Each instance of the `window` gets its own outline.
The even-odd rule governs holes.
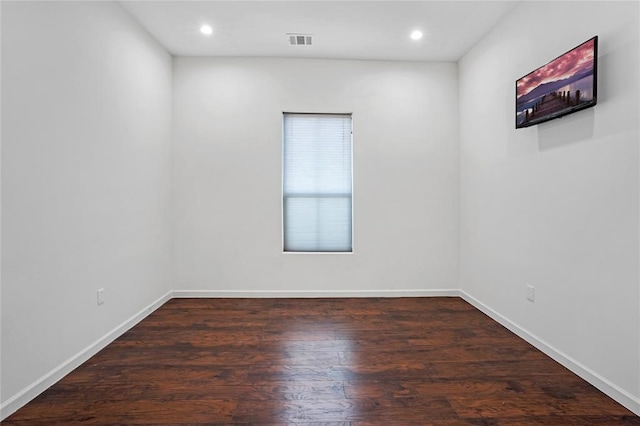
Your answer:
[[[311,114],[285,113],[283,119],[283,241],[284,252],[352,252],[352,120],[350,114]]]

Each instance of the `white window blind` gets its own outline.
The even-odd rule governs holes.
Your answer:
[[[303,252],[352,252],[352,122],[350,114],[307,114],[285,113],[283,127],[283,213],[284,251]]]

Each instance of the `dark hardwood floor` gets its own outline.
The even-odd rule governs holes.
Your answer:
[[[617,424],[640,425],[639,418],[459,298],[374,298],[370,299],[173,299],[29,404],[2,422],[7,425],[37,424],[48,425],[97,424],[208,424],[439,425],[612,425]]]

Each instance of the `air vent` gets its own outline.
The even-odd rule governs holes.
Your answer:
[[[306,34],[298,34],[288,33],[287,36],[289,40],[290,45],[312,45],[312,35]]]

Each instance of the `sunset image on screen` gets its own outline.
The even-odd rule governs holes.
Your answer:
[[[594,38],[579,46],[518,80],[516,84],[517,97],[516,101],[517,119],[517,125],[525,125],[529,122],[534,121],[538,122],[547,117],[556,115],[566,110],[574,109],[593,100],[593,94],[594,60],[596,39]]]

